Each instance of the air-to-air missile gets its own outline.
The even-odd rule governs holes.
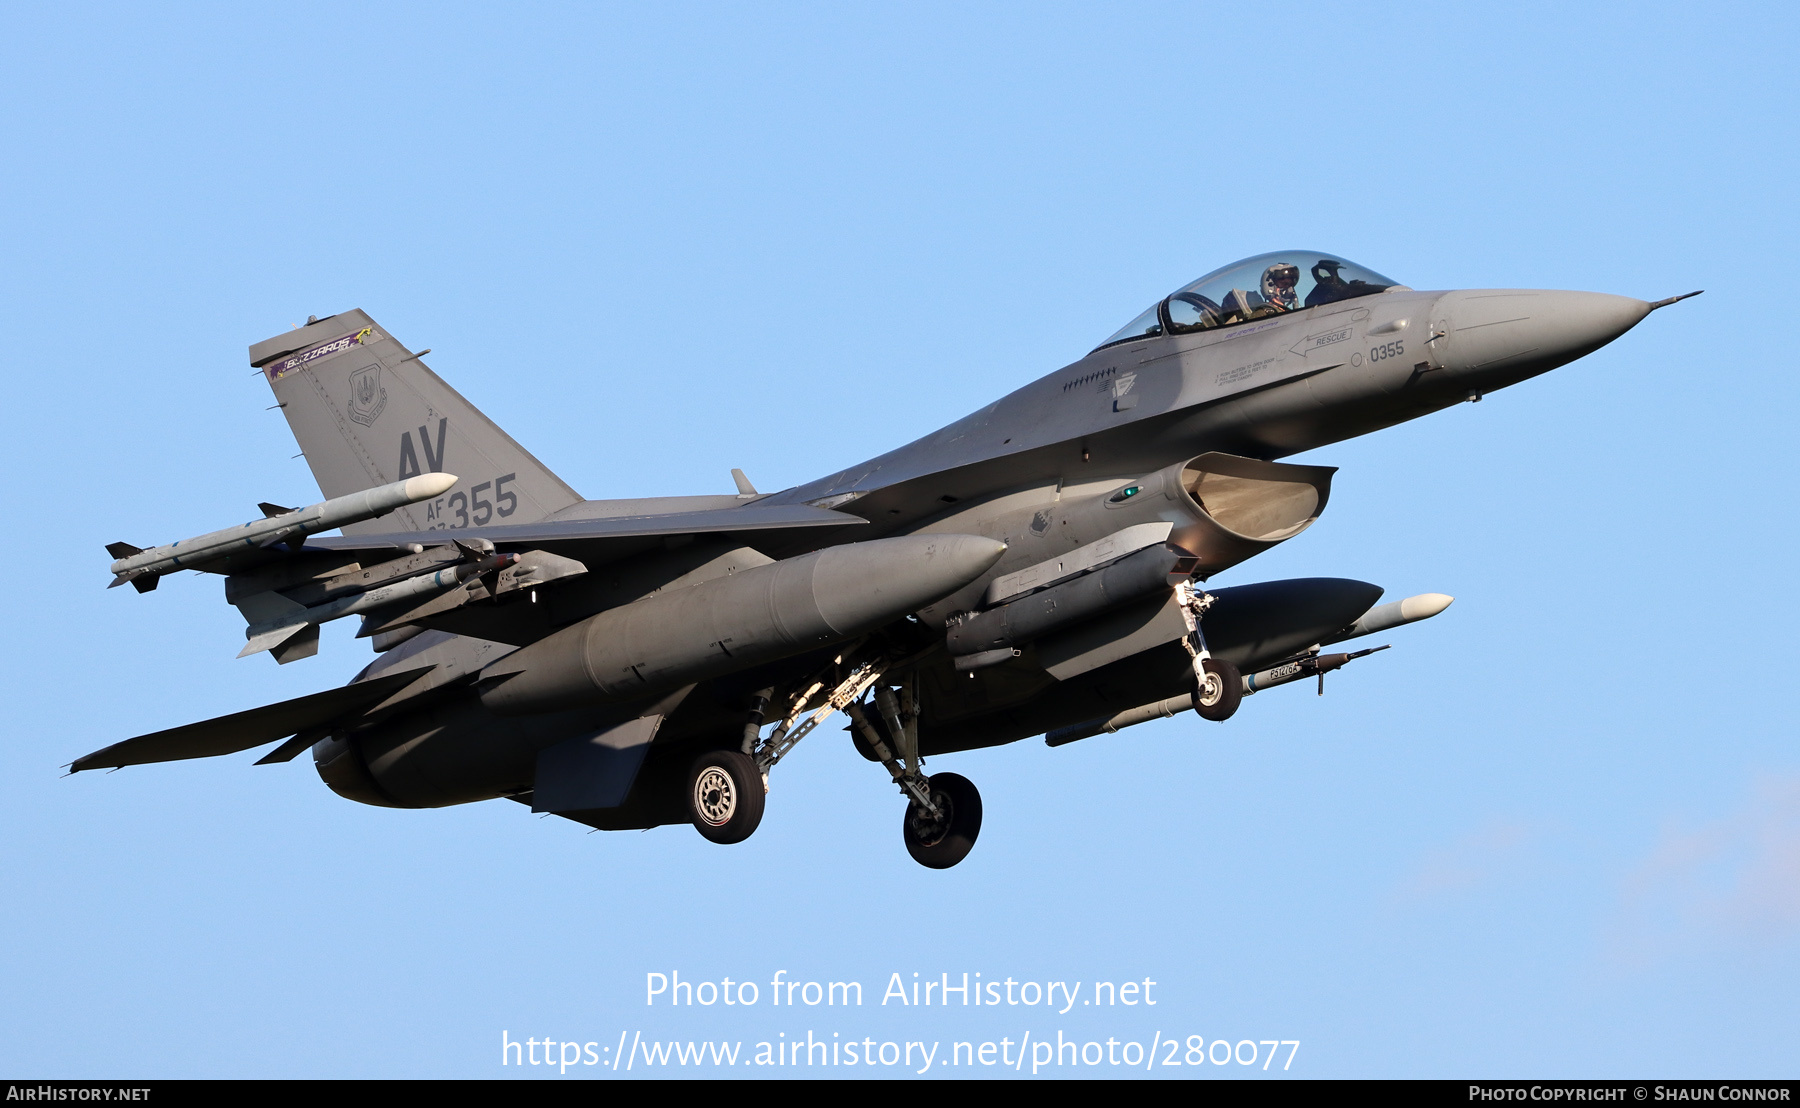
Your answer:
[[[268,547],[384,515],[400,507],[441,496],[455,485],[457,476],[434,472],[327,500],[306,508],[284,511],[270,507],[267,518],[144,551],[123,542],[110,544],[107,549],[116,557],[110,568],[115,577],[108,588],[129,582],[141,592],[153,590],[162,574],[207,566],[235,554]]]
[[[1452,597],[1439,593],[1427,593],[1373,607],[1343,632],[1322,641],[1321,646],[1378,633],[1435,616],[1445,610],[1453,601]],[[1323,693],[1325,673],[1341,668],[1348,662],[1388,648],[1383,646],[1350,653],[1321,654],[1314,651],[1279,665],[1244,675],[1243,690],[1246,696],[1315,675],[1319,681],[1319,693]]]
[[[246,631],[248,642],[238,656],[242,657],[275,648],[308,628],[349,616],[386,608],[404,601],[440,593],[475,577],[504,570],[518,563],[521,555],[508,553],[480,556],[480,551],[469,551],[477,560],[422,574],[313,606],[305,606],[272,592],[261,593],[261,615],[273,610],[277,613],[249,626]]]
[[[1328,645],[1388,630],[1436,616],[1449,607],[1455,598],[1441,593],[1425,593],[1373,607],[1339,635],[1325,640],[1321,645]]]
[[[853,638],[917,610],[974,582],[1000,559],[1007,545],[991,538],[957,534],[922,534],[837,546],[662,593],[600,613],[507,655],[483,671],[479,697],[486,706],[500,713],[532,713],[650,695]]]
[[[1323,639],[1320,645],[1342,642],[1433,617],[1446,609],[1454,598],[1440,593],[1427,593],[1373,607],[1342,631]],[[1247,695],[1317,675],[1322,693],[1324,674],[1343,667],[1349,662],[1388,648],[1383,646],[1350,653],[1319,654],[1316,646],[1280,664],[1243,676],[1243,694]],[[1053,747],[1162,718],[1169,718],[1193,707],[1191,693],[1134,707],[1109,717],[1053,730],[1046,735],[1046,744]]]

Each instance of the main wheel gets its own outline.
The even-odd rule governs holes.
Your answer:
[[[1232,662],[1209,656],[1203,663],[1206,674],[1205,682],[1197,682],[1192,697],[1193,709],[1204,719],[1219,722],[1229,719],[1239,707],[1243,693],[1242,677],[1237,667]]]
[[[687,800],[690,819],[703,837],[720,844],[738,843],[750,837],[759,825],[765,808],[765,786],[760,772],[751,758],[737,751],[722,750],[708,753],[696,760],[689,774]]]
[[[907,850],[914,860],[929,868],[946,869],[956,865],[968,855],[979,833],[982,820],[981,797],[972,782],[957,774],[947,772],[932,775],[928,780],[931,798],[940,810],[941,815],[933,816],[915,802],[909,803],[903,823],[903,835]]]

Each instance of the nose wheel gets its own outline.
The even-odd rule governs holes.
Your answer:
[[[1197,664],[1196,684],[1192,697],[1193,709],[1204,719],[1219,722],[1229,719],[1237,709],[1243,696],[1243,683],[1240,671],[1233,663],[1216,657],[1206,657]]]

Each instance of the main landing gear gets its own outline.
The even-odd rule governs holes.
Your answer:
[[[751,758],[737,751],[723,750],[703,754],[690,769],[687,800],[690,819],[702,836],[715,843],[731,844],[745,841],[758,827],[764,811],[766,788],[761,772]]]
[[[909,803],[902,826],[906,848],[915,861],[929,868],[946,869],[956,865],[970,852],[979,833],[982,819],[981,798],[973,783],[955,773],[945,772],[933,775],[928,779],[931,799],[937,810],[933,813],[916,802]]]
[[[891,746],[876,727],[863,703],[851,702],[847,707],[860,746],[880,760],[909,802],[902,821],[903,842],[914,860],[931,869],[947,869],[961,862],[972,849],[981,827],[982,813],[980,795],[972,783],[960,775],[946,772],[926,777],[918,747],[918,705],[916,685],[909,677],[900,685],[899,694],[885,684],[878,687],[872,701],[887,732],[895,741]]]
[[[899,680],[898,689],[881,680],[884,671],[894,666],[890,658],[880,657],[854,665],[827,693],[829,679],[843,672],[843,657],[832,670],[794,695],[786,716],[766,738],[760,734],[773,689],[764,689],[754,697],[739,750],[710,751],[695,761],[687,777],[686,809],[696,829],[710,841],[726,844],[744,841],[754,832],[762,817],[769,770],[801,740],[834,712],[848,713],[858,747],[883,764],[908,802],[902,821],[903,840],[910,855],[927,868],[946,869],[964,860],[974,845],[982,823],[981,797],[973,784],[954,772],[925,776],[918,738],[919,700],[911,673]]]

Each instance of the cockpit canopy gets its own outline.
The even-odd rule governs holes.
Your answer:
[[[1380,292],[1399,286],[1392,280],[1339,257],[1309,251],[1281,251],[1248,258],[1205,275],[1156,304],[1102,343],[1101,347],[1135,339],[1170,334],[1178,335],[1231,325]]]

